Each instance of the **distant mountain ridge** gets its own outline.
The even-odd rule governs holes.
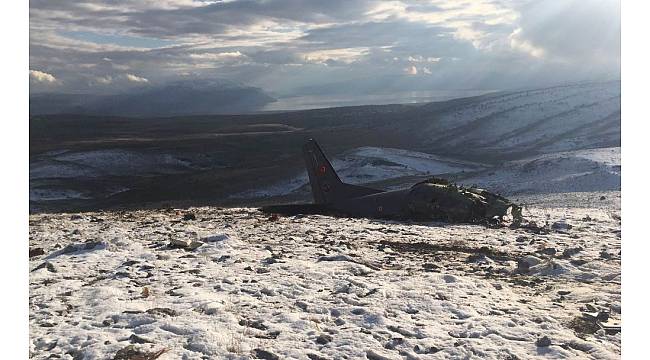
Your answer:
[[[223,81],[207,80],[191,80],[187,81],[178,81],[162,85],[146,86],[125,94],[64,94],[48,93],[34,94],[30,96],[30,115],[69,113],[91,115],[128,116],[135,117],[197,115],[228,114],[250,112],[258,110],[265,105],[276,100],[258,88],[245,86]]]
[[[501,92],[474,97],[426,104],[415,108],[403,115],[403,120],[396,124],[385,124],[388,128],[413,135],[419,145],[417,150],[438,154],[463,154],[467,156],[494,157],[502,158],[502,154],[513,154],[515,159],[518,154],[547,153],[580,149],[620,146],[621,94],[620,81],[589,82],[526,90]]]

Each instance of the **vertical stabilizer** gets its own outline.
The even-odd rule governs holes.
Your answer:
[[[363,187],[343,183],[315,140],[311,139],[303,146],[303,154],[305,161],[311,187],[313,197],[316,204],[330,204],[342,200],[378,193],[384,191]]]

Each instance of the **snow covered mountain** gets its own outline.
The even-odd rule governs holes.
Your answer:
[[[503,154],[531,154],[573,150],[586,148],[620,146],[620,81],[575,84],[539,89],[483,95],[475,98],[461,99],[440,103],[432,103],[413,110],[404,121],[409,125],[405,131],[411,131],[421,142],[425,152],[503,158]],[[394,127],[398,130],[403,126],[401,122]]]
[[[30,114],[79,114],[132,116],[137,117],[218,114],[236,113],[257,111],[265,105],[276,100],[258,88],[246,86],[224,81],[194,79],[161,84],[144,86],[126,93],[114,94],[64,94],[48,93],[34,94],[30,96]]]

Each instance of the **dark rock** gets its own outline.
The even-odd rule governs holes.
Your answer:
[[[295,304],[297,307],[304,311],[307,311],[308,307],[308,304],[302,301],[296,301]]]
[[[404,343],[404,339],[402,338],[393,338],[385,344],[384,343],[384,348],[391,350],[393,350],[398,346],[403,344]]]
[[[313,353],[308,353],[307,356],[310,360],[327,360],[327,358]]]
[[[212,261],[215,262],[224,262],[230,258],[232,256],[228,255],[222,255],[218,258],[213,258]]]
[[[530,267],[532,267],[541,263],[541,259],[531,255],[528,255],[518,260],[517,265],[517,271],[521,273],[526,273],[529,271]]]
[[[413,315],[414,314],[418,314],[419,312],[419,310],[414,308],[408,308],[404,310],[405,313]]]
[[[607,322],[609,319],[609,311],[599,311],[597,315],[597,320],[603,322]]]
[[[573,256],[582,251],[584,249],[581,247],[574,247],[572,248],[568,248],[563,251],[562,256],[566,258]]]
[[[146,313],[153,315],[160,315],[177,316],[178,314],[176,311],[169,308],[153,308],[146,311]]]
[[[535,343],[537,347],[547,347],[551,345],[551,341],[547,336],[543,336],[543,337],[537,339]]]
[[[183,249],[189,251],[190,251],[194,250],[204,244],[202,243],[204,242],[194,240],[190,241],[191,240],[181,239],[172,239],[168,245],[168,248],[173,249]]]
[[[558,295],[564,296],[569,294],[572,292],[568,290],[559,290],[557,291]]]
[[[600,196],[599,200],[601,200],[601,201],[606,199],[606,197],[604,196]]]
[[[268,327],[267,326],[263,324],[262,320],[255,320],[253,321],[245,319],[241,319],[238,324],[241,326],[249,327],[264,331],[268,329]]]
[[[66,355],[70,355],[72,358],[72,360],[82,360],[85,358],[84,354],[81,350],[77,349],[73,349],[66,352]]]
[[[605,259],[610,259],[614,256],[613,255],[609,253],[605,250],[602,250],[600,253],[600,258]]]
[[[568,327],[574,330],[577,334],[581,335],[588,334],[593,334],[600,329],[595,320],[596,319],[588,319],[583,316],[576,316],[568,323]]]
[[[265,334],[259,334],[253,335],[257,338],[264,339],[276,339],[279,335],[281,332],[278,330],[272,330],[274,331],[270,331]]]
[[[278,262],[276,258],[276,257],[271,256],[273,257],[269,257],[262,260],[261,262],[266,265],[270,265]]]
[[[356,308],[351,310],[351,313],[355,315],[364,315],[366,312],[366,310],[362,308]]]
[[[35,248],[29,249],[29,258],[31,258],[37,256],[44,255],[45,253],[43,249],[44,248],[37,247],[39,248]]]
[[[153,342],[144,338],[138,336],[134,334],[132,334],[129,338],[128,340],[132,343],[139,344],[149,343],[153,343]]]
[[[279,358],[277,355],[265,350],[261,349],[258,348],[253,351],[253,356],[254,354],[255,358],[267,360],[279,360]]]
[[[570,261],[571,264],[575,266],[581,266],[589,262],[583,259],[574,259]]]
[[[325,334],[320,334],[316,339],[316,343],[323,345],[324,345],[332,341],[332,336]]]
[[[185,221],[189,221],[196,220],[196,218],[195,214],[191,213],[186,213],[185,215],[184,213],[183,220]]]
[[[551,226],[552,230],[566,231],[571,229],[572,227],[573,226],[563,221],[557,221],[559,222],[554,222]]]
[[[46,351],[50,351],[52,350],[57,346],[58,342],[58,340],[54,340],[54,341],[46,345],[47,346],[42,349]]]
[[[416,353],[421,354],[432,354],[436,353],[440,351],[441,350],[434,346],[428,347],[420,345],[415,345],[413,349]]]
[[[165,349],[160,350],[153,352],[148,352],[137,349],[134,345],[130,345],[126,347],[119,350],[114,357],[113,360],[155,360],[168,350]]]
[[[48,261],[45,262],[39,265],[30,272],[32,272],[45,268],[47,268],[48,271],[56,273],[57,272],[53,264]]]
[[[425,271],[429,272],[433,271],[433,270],[438,268],[439,267],[435,264],[431,263],[425,263],[421,266],[425,269]]]
[[[184,270],[180,272],[183,273],[187,273],[197,275],[201,273],[201,270],[199,269],[187,269],[189,270]]]

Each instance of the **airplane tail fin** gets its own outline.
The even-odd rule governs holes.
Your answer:
[[[307,143],[303,146],[303,154],[305,161],[314,200],[315,204],[329,204],[341,200],[378,193],[384,191],[343,183],[340,179],[329,161],[324,154],[315,140],[309,139]]]

